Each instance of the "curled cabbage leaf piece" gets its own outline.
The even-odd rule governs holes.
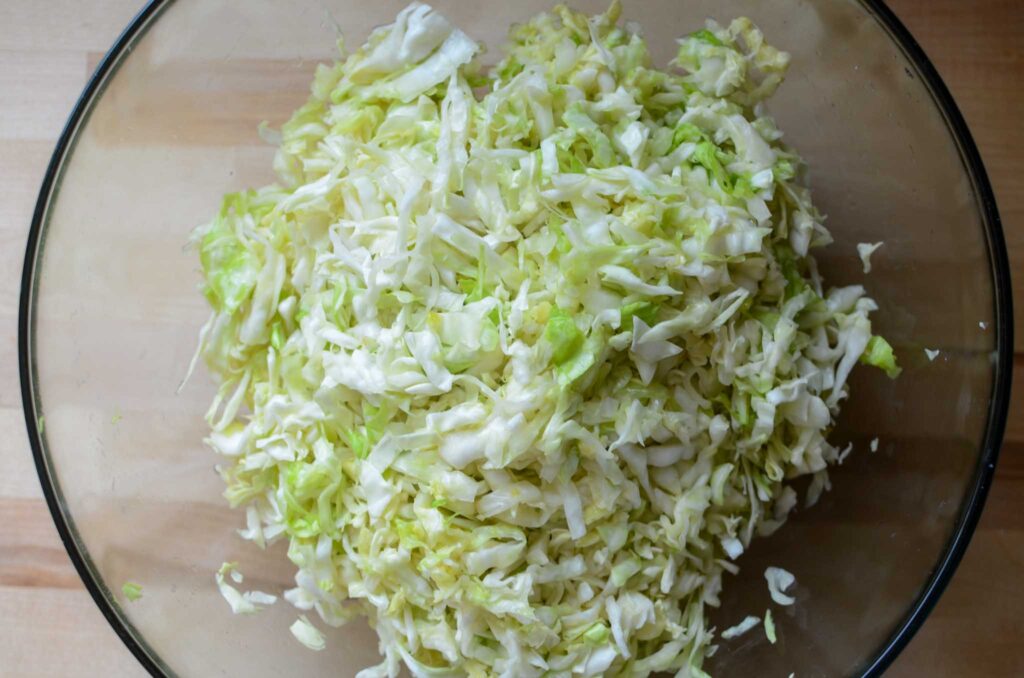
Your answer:
[[[791,573],[784,569],[776,567],[768,567],[764,573],[771,598],[776,604],[784,606],[792,605],[795,601],[794,597],[785,593],[786,590],[795,583],[795,576]]]

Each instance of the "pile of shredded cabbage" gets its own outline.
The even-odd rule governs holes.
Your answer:
[[[310,100],[283,126],[275,167],[281,184],[227,196],[218,215],[195,233],[213,316],[201,332],[200,351],[222,384],[208,416],[229,502],[247,510],[246,538],[260,545],[284,538],[298,574],[285,599],[334,627],[364,615],[379,635],[383,662],[360,676],[396,676],[403,662],[416,676],[646,675],[660,670],[699,677],[715,636],[706,612],[718,603],[723,577],[754,537],[776,530],[797,501],[786,481],[812,473],[819,491],[841,453],[826,440],[858,359],[897,374],[892,348],[870,328],[874,303],[860,286],[826,290],[808,250],[831,241],[800,177],[801,165],[761,106],[781,81],[788,62],[747,18],[708,27],[681,40],[671,70],[655,69],[636,27],[620,27],[618,3],[592,19],[561,6],[512,29],[504,59],[490,71],[477,62],[482,47],[425,4],[413,3],[357,51],[317,70]],[[308,646],[323,647],[323,638],[304,616],[292,629]]]

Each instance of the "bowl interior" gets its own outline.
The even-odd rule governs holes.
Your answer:
[[[29,276],[26,369],[35,444],[92,586],[153,666],[179,675],[349,675],[377,661],[376,637],[362,622],[330,633],[326,652],[309,652],[286,632],[296,613],[282,602],[255,616],[233,616],[215,588],[213,574],[222,561],[238,561],[249,586],[276,593],[291,585],[291,568],[281,543],[264,552],[235,536],[245,517],[226,508],[214,455],[201,444],[213,385],[202,370],[176,394],[208,310],[198,291],[197,256],[184,248],[190,230],[213,214],[223,193],[270,182],[273,151],[256,133],[263,119],[277,126],[304,101],[316,63],[333,59],[338,26],[355,45],[373,26],[389,22],[405,2],[180,0],[153,8],[87,99],[51,190]],[[767,564],[785,567],[797,575],[799,603],[775,611],[781,641],[772,647],[759,632],[722,645],[711,666],[715,675],[848,675],[867,670],[928,589],[998,444],[999,404],[993,404],[999,361],[994,247],[977,182],[925,76],[868,6],[848,0],[690,0],[626,1],[626,18],[640,22],[661,64],[673,53],[674,38],[702,27],[705,17],[751,16],[772,43],[793,53],[789,78],[769,107],[790,143],[810,162],[812,189],[837,242],[817,255],[829,284],[864,284],[882,307],[875,323],[896,347],[905,374],[894,383],[874,371],[857,371],[835,440],[853,442],[855,452],[833,475],[833,490],[743,557],[741,574],[727,581],[722,608],[713,615],[720,629],[769,606],[762,573]],[[481,4],[444,0],[433,4],[488,47],[494,61],[506,26],[549,6],[548,0]],[[868,277],[861,272],[855,243],[884,241]],[[129,606],[118,594],[125,580],[141,583],[145,597]],[[596,13],[604,2],[574,3]],[[925,348],[941,350],[934,363],[925,358]],[[869,440],[878,437],[878,453],[869,453]]]

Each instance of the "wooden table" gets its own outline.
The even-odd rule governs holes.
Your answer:
[[[138,676],[144,673],[101,616],[67,558],[44,504],[23,426],[17,370],[16,339],[17,302],[24,242],[40,181],[57,136],[88,75],[89,64],[95,64],[139,6],[140,0],[47,1],[9,0],[0,3],[0,336],[0,423],[6,435],[0,436],[0,645],[0,676]],[[1015,395],[996,481],[978,531],[956,577],[929,620],[889,673],[898,676],[1024,676],[1024,587],[1020,583],[1024,549],[1024,311],[1016,316]],[[1024,264],[1024,80],[1024,4],[1018,0],[891,0],[891,5],[926,49],[957,99],[980,146],[999,201],[1013,269],[1019,272]],[[1024,309],[1024,274],[1013,280],[1018,309]]]

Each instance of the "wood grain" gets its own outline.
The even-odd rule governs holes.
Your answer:
[[[892,666],[891,676],[1024,676],[1024,648],[1019,641],[1024,635],[1024,592],[1017,575],[1024,564],[1024,358],[1018,354],[1014,368],[1014,388],[1004,447],[985,511],[971,545],[951,585],[915,639]],[[1024,102],[1024,4],[1014,0],[985,0],[967,3],[952,0],[891,0],[890,5],[928,53],[954,96],[978,144],[997,197],[1009,253],[1017,311],[1015,315],[1015,345],[1019,353],[1024,345],[1024,277],[1018,273],[1024,269],[1024,136],[1019,113]]]
[[[40,179],[58,133],[95,60],[108,47],[139,6],[139,0],[52,0],[46,3],[12,0],[0,4],[0,207],[0,425],[7,434],[0,438],[0,621],[0,676],[140,676],[143,672],[97,611],[66,557],[41,496],[22,423],[16,349],[17,298],[24,241]],[[920,633],[892,667],[891,676],[1024,676],[1024,587],[1018,585],[1024,554],[1024,358],[1019,356],[1015,366],[1016,388],[1002,458],[982,522],[955,579]],[[891,5],[932,58],[956,98],[981,149],[998,198],[1013,270],[1024,268],[1024,128],[1019,121],[1024,102],[1024,4],[1017,0],[891,0]],[[1024,312],[1015,318],[1017,348],[1024,353]],[[1013,280],[1019,308],[1024,306],[1024,275]]]

